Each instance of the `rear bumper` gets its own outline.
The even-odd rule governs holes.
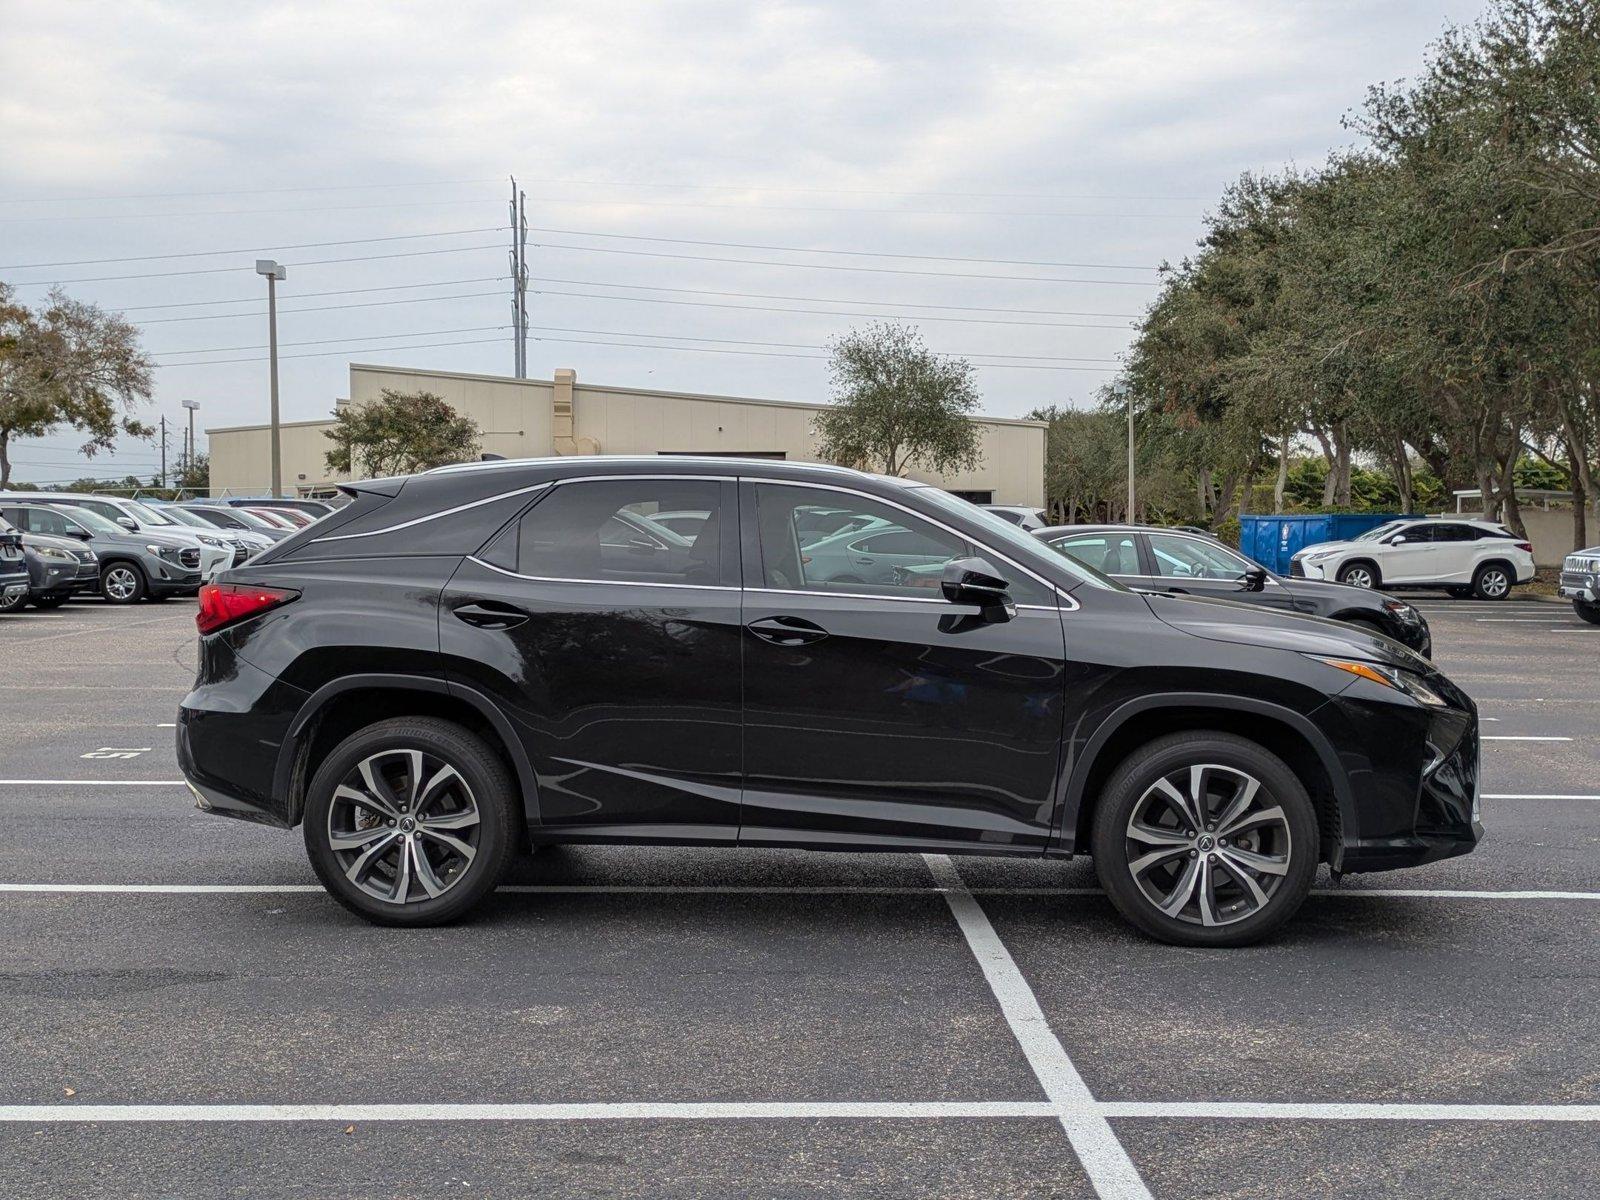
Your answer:
[[[228,672],[201,675],[225,680],[222,684],[199,686],[185,697],[178,712],[176,736],[178,766],[202,810],[253,822],[288,828],[294,823],[287,796],[276,795],[274,781],[280,750],[294,719],[308,695],[239,659],[224,647],[205,644],[218,639],[202,639],[201,653],[226,653],[232,660]]]

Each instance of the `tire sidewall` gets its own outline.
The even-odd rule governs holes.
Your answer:
[[[1588,603],[1581,601],[1574,601],[1573,606],[1576,614],[1587,623],[1600,625],[1600,603]]]
[[[398,926],[430,926],[458,919],[481,902],[501,881],[517,842],[511,817],[514,786],[509,772],[483,741],[459,725],[431,718],[398,718],[377,723],[346,738],[321,763],[307,789],[302,831],[311,865],[330,894],[347,908],[374,923]],[[449,763],[464,777],[477,804],[480,818],[478,848],[466,877],[438,898],[399,905],[386,903],[367,895],[347,880],[327,840],[328,816],[335,788],[363,759],[386,750],[421,749]]]
[[[1377,568],[1363,561],[1347,564],[1341,568],[1338,574],[1337,582],[1367,590],[1376,590],[1380,585],[1380,577]],[[1353,582],[1349,579],[1349,575],[1357,571],[1365,572],[1370,581],[1367,585]]]
[[[1258,941],[1276,931],[1296,913],[1314,881],[1320,856],[1320,832],[1315,809],[1303,785],[1282,760],[1256,744],[1230,734],[1201,732],[1169,735],[1136,750],[1110,775],[1096,808],[1091,846],[1097,874],[1114,906],[1133,925],[1157,939],[1176,944],[1205,947],[1239,946]],[[1155,780],[1184,766],[1207,763],[1237,768],[1257,778],[1285,811],[1291,838],[1291,867],[1265,910],[1232,924],[1207,928],[1182,922],[1160,913],[1137,886],[1128,870],[1125,831],[1134,806]]]
[[[114,604],[134,604],[148,593],[148,584],[140,568],[131,564],[119,562],[108,565],[103,569],[101,577],[101,595],[106,602]],[[133,592],[124,598],[114,597],[107,586],[107,581],[112,574],[125,571],[130,573],[134,581]]]
[[[1474,576],[1472,591],[1479,600],[1500,601],[1509,597],[1514,581],[1512,574],[1503,567],[1493,564],[1486,564],[1478,569]],[[1484,584],[1486,577],[1497,572],[1506,582],[1505,588],[1497,594],[1491,594],[1485,591]]]

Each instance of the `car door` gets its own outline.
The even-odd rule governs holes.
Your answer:
[[[1434,529],[1430,523],[1415,523],[1404,527],[1389,535],[1377,554],[1382,583],[1407,583],[1428,582],[1436,579]]]
[[[1441,582],[1458,583],[1471,583],[1478,557],[1478,530],[1471,526],[1453,522],[1433,522],[1432,527],[1432,578]]]
[[[1248,590],[1246,573],[1260,568],[1229,549],[1206,538],[1191,535],[1153,531],[1141,536],[1148,563],[1147,572],[1163,591],[1247,602],[1292,610],[1295,606],[1290,591],[1268,575],[1259,591]]]
[[[902,506],[847,489],[749,481],[741,486],[744,604],[745,789],[739,841],[750,844],[1042,848],[1049,834],[1062,727],[1064,645],[1055,590],[955,530]],[[887,583],[840,582],[819,574],[800,536],[809,509],[846,505],[865,518],[881,518],[937,546],[945,561],[979,553],[1007,578],[1018,609],[1010,620],[985,622],[976,609],[949,604],[920,576]]]
[[[510,719],[537,779],[537,826],[570,840],[732,841],[737,833],[741,765],[740,662],[743,647],[737,562],[737,491],[731,478],[630,475],[557,482],[477,556],[465,560],[440,597],[440,646],[449,680],[488,697]],[[702,509],[709,515],[669,565],[666,545],[633,555],[616,528],[658,510]]]

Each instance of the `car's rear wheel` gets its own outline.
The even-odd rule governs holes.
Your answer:
[[[1373,564],[1363,561],[1348,563],[1340,569],[1337,575],[1337,581],[1352,586],[1373,590],[1379,586],[1380,578],[1378,570]]]
[[[310,860],[326,889],[345,906],[373,923],[407,926],[437,925],[462,916],[498,886],[518,840],[512,824],[514,784],[504,764],[478,737],[452,722],[419,717],[387,719],[349,736],[319,765],[308,791],[303,831]]]
[[[117,562],[105,565],[101,573],[101,594],[108,602],[116,604],[132,604],[144,597],[148,589],[144,575],[140,568],[130,563]]]
[[[1135,751],[1115,770],[1104,788],[1094,819],[1093,851],[1097,875],[1114,905],[1131,923],[1160,940],[1183,945],[1220,947],[1248,944],[1270,935],[1292,916],[1310,890],[1319,857],[1318,821],[1306,789],[1283,761],[1252,741],[1221,732],[1186,732],[1157,739]]]
[[[0,613],[4,613],[22,609],[28,603],[28,593],[24,590],[14,592],[6,592],[0,591]]]
[[[1580,619],[1591,624],[1600,625],[1600,603],[1589,603],[1582,601],[1574,601],[1573,607]]]
[[[1496,562],[1480,566],[1474,574],[1472,588],[1473,595],[1482,600],[1493,601],[1507,599],[1514,581],[1508,569]]]

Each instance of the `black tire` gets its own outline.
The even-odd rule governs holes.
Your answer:
[[[1394,635],[1379,622],[1366,616],[1351,616],[1342,618],[1344,623],[1366,632],[1393,638]]]
[[[1337,582],[1370,590],[1374,590],[1381,587],[1381,575],[1376,565],[1369,560],[1355,560],[1342,566],[1336,575]]]
[[[1469,586],[1450,586],[1445,589],[1448,595],[1457,599],[1464,599],[1469,598],[1472,594],[1472,588]]]
[[[1588,623],[1600,626],[1600,603],[1589,603],[1582,601],[1573,601],[1574,610],[1579,618]]]
[[[1515,582],[1515,575],[1511,569],[1499,562],[1490,562],[1479,566],[1473,575],[1472,593],[1475,598],[1486,601],[1499,601],[1507,599]]]
[[[156,603],[168,601],[174,593],[166,592],[152,591],[147,594],[146,599],[150,602]]]
[[[1160,737],[1130,754],[1108,778],[1095,812],[1092,848],[1097,875],[1113,904],[1130,923],[1158,940],[1186,946],[1223,947],[1246,945],[1270,936],[1294,915],[1310,890],[1319,862],[1319,827],[1314,806],[1299,779],[1281,760],[1254,742],[1223,732],[1192,731]],[[1176,807],[1164,808],[1178,822],[1171,836],[1187,835],[1191,845],[1182,850],[1168,840],[1158,850],[1132,857],[1136,844],[1130,826],[1137,811],[1142,818],[1165,804],[1158,790],[1162,781],[1176,775],[1182,782],[1197,765],[1221,769],[1201,775],[1201,788],[1209,795],[1214,784],[1232,786],[1231,798],[1244,794],[1247,778],[1260,785],[1242,819],[1229,826],[1241,831],[1232,848],[1225,845],[1224,831],[1184,828]],[[1226,923],[1206,924],[1200,890],[1188,891],[1174,916],[1164,912],[1145,886],[1153,881],[1157,892],[1167,891],[1154,876],[1165,870],[1179,876],[1170,895],[1176,896],[1191,872],[1213,883],[1209,908]],[[1257,862],[1284,868],[1267,874],[1249,870],[1266,902],[1253,901],[1241,880],[1231,876],[1231,856],[1243,852]],[[1136,881],[1133,864],[1161,856],[1165,861]],[[1225,816],[1231,796],[1216,796],[1210,803],[1210,817]],[[1252,823],[1250,813],[1269,814],[1277,810],[1282,816]],[[1139,828],[1148,830],[1153,822],[1141,818]],[[1259,838],[1247,850],[1244,838]],[[1189,916],[1188,899],[1193,901],[1196,913]]]
[[[101,595],[110,604],[133,604],[142,599],[148,592],[148,583],[143,571],[137,564],[123,561],[115,561],[102,566],[100,589]]]
[[[44,610],[51,610],[59,608],[70,599],[70,595],[50,595],[44,596],[31,597],[30,602],[34,607]]]
[[[387,719],[350,735],[329,754],[316,771],[308,788],[303,832],[310,862],[324,886],[344,907],[376,924],[411,927],[440,925],[463,917],[500,884],[519,840],[512,816],[521,809],[513,779],[503,762],[478,737],[454,723],[424,716]],[[368,770],[381,776],[386,799],[396,799],[398,792],[388,791],[389,771],[408,762],[413,751],[453,769],[465,792],[448,785],[461,812],[444,812],[446,820],[474,808],[478,821],[458,836],[476,851],[464,865],[436,875],[437,864],[426,859],[433,882],[447,885],[440,895],[422,894],[422,865],[413,869],[405,855],[442,853],[454,859],[441,841],[424,838],[425,819],[408,835],[400,830],[409,817],[389,822],[377,811],[340,799],[335,811],[335,791],[353,779],[362,780],[361,764],[379,760]],[[375,852],[367,882],[396,894],[405,885],[403,899],[381,899],[350,878],[340,854],[360,858],[361,848],[335,848],[330,817],[342,824],[352,811],[370,813],[370,824],[355,824],[347,838],[376,833],[366,846]],[[382,826],[394,827],[396,832],[385,837]],[[407,839],[417,846],[432,849],[408,849]],[[440,826],[448,832],[461,826]]]

